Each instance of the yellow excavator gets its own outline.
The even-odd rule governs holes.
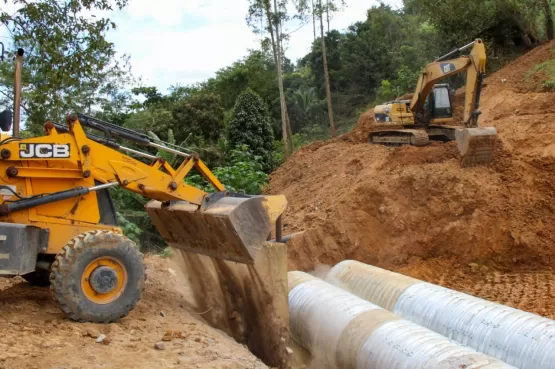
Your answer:
[[[23,50],[19,49],[16,58],[14,112],[7,110],[0,114],[0,128],[5,132],[13,130],[12,134],[1,133],[0,141],[0,277],[21,276],[33,284],[50,286],[53,295],[62,310],[73,320],[106,323],[118,321],[132,310],[141,296],[146,276],[142,255],[134,243],[122,234],[108,188],[117,187],[140,194],[152,200],[145,207],[164,240],[174,248],[246,264],[252,263],[256,252],[276,227],[276,239],[281,235],[279,218],[287,204],[285,196],[251,196],[228,191],[196,154],[186,153],[176,146],[152,140],[149,136],[81,114],[68,115],[65,126],[49,121],[44,124],[45,136],[23,139],[19,134],[21,83]],[[207,193],[187,184],[184,179],[194,167],[216,190],[212,193]],[[175,168],[162,158],[137,148],[141,146],[167,151],[182,158],[181,164]],[[122,146],[122,140],[132,142],[136,147]]]
[[[486,66],[486,49],[481,39],[476,40],[441,57],[426,66],[420,76],[412,99],[391,101],[374,107],[376,125],[368,137],[369,143],[395,146],[404,145],[425,146],[432,140],[445,142],[456,140],[462,167],[488,163],[492,161],[497,132],[494,127],[480,127],[478,123],[480,97]],[[453,122],[453,110],[452,95],[447,84],[436,84],[441,80],[466,70],[465,102],[463,122],[464,126],[450,126],[449,123]],[[472,46],[470,54],[454,58],[453,57]]]

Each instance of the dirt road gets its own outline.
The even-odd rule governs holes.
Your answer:
[[[65,317],[54,303],[47,288],[32,287],[20,279],[0,279],[0,332],[0,369],[87,369],[92,368],[115,369],[132,368],[136,369],[169,368],[221,368],[231,369],[254,368],[267,368],[244,347],[220,331],[211,328],[202,322],[202,314],[186,301],[185,296],[191,296],[183,285],[178,269],[171,261],[150,255],[146,260],[148,276],[144,297],[133,312],[119,323],[106,325],[86,324],[72,322]],[[165,350],[158,350],[153,346],[160,341],[164,342]],[[95,343],[100,333],[106,337],[102,343]],[[173,337],[170,341],[161,341],[165,336]],[[165,334],[171,330],[174,334]]]

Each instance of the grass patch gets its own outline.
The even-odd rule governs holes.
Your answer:
[[[171,247],[165,247],[163,251],[160,254],[161,257],[164,258],[169,258],[173,256],[173,251]]]
[[[552,49],[553,59],[540,63],[536,65],[526,73],[526,77],[527,81],[536,82],[532,80],[537,80],[541,89],[545,91],[551,91],[555,92],[555,48]]]

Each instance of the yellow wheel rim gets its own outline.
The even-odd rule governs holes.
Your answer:
[[[127,281],[127,271],[123,264],[116,259],[108,256],[104,256],[94,260],[87,265],[82,275],[81,282],[82,291],[87,299],[96,304],[107,304],[117,299],[124,292]],[[94,286],[92,279],[94,272],[99,270],[99,267],[110,268],[112,272],[117,277],[117,281],[114,286],[111,286],[111,290],[105,293],[99,292]]]

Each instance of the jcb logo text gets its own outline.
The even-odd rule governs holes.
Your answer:
[[[20,148],[19,154],[21,158],[66,158],[70,157],[70,144],[20,144],[19,150]]]

